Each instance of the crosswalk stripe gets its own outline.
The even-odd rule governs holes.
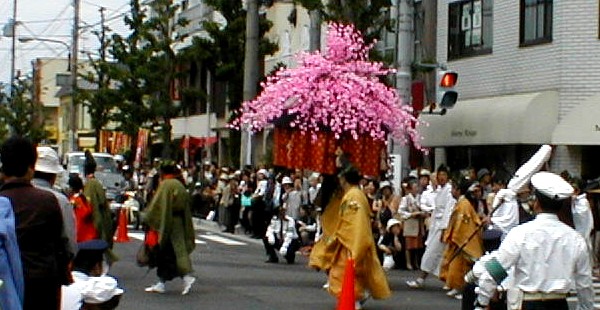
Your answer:
[[[226,238],[216,235],[212,235],[208,234],[202,235],[197,235],[201,238],[213,241],[227,245],[246,245],[246,243]]]
[[[131,239],[132,238],[143,241],[144,239],[144,233],[136,232],[129,232],[128,235]],[[195,244],[206,244],[206,242],[201,240],[195,239]]]

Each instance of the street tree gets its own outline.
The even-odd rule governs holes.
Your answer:
[[[179,5],[173,3],[169,0],[156,0],[150,1],[130,0],[130,14],[125,17],[125,22],[131,31],[129,35],[125,37],[118,34],[112,34],[110,53],[113,62],[108,70],[110,79],[115,82],[117,92],[121,99],[117,107],[119,112],[112,115],[113,119],[119,123],[122,130],[136,139],[138,129],[143,125],[154,128],[159,128],[158,133],[163,143],[162,157],[167,158],[171,157],[172,148],[171,143],[171,119],[179,115],[180,106],[175,104],[171,95],[172,86],[179,60],[173,48],[175,44],[183,41],[184,37],[179,35],[174,31],[179,27],[183,27],[188,22],[181,18],[176,18],[176,13]]]
[[[228,107],[230,111],[236,111],[240,108],[243,98],[244,70],[240,70],[244,67],[246,16],[246,11],[242,8],[242,1],[218,0],[206,0],[205,3],[210,6],[224,18],[220,20],[206,20],[201,23],[207,36],[197,36],[193,38],[191,45],[182,51],[182,56],[189,62],[195,62],[201,67],[209,70],[214,81],[226,85]],[[265,33],[271,28],[272,23],[263,17],[259,17],[258,45],[258,59],[263,59],[265,55],[270,55],[277,51],[277,45],[264,37]],[[233,129],[230,133],[230,158],[239,158],[240,132]],[[205,93],[200,99],[206,99]]]
[[[98,51],[99,59],[93,59],[89,53],[87,55],[92,69],[93,70],[81,75],[82,78],[97,87],[93,90],[80,90],[78,93],[81,99],[77,102],[82,102],[88,109],[91,119],[92,128],[94,128],[96,141],[100,141],[100,133],[111,120],[111,113],[121,99],[116,90],[111,87],[111,77],[109,73],[110,67],[114,64],[106,60],[107,56],[108,48],[111,43],[106,33],[112,31],[104,23],[104,19],[103,10],[101,9],[102,18],[101,29],[93,31],[99,42],[99,46]],[[100,143],[96,143],[95,151],[100,151]]]
[[[353,24],[356,29],[361,32],[366,42],[370,43],[380,39],[381,35],[384,30],[393,31],[394,20],[389,15],[384,13],[392,6],[392,0],[294,0],[308,10],[311,18],[311,24],[320,22],[321,16],[325,21],[342,22],[348,24]],[[319,29],[315,26],[311,26],[311,41],[318,42],[321,34]],[[370,59],[381,60],[375,49],[370,51]]]
[[[27,137],[35,143],[41,142],[48,137],[49,133],[44,128],[44,118],[42,106],[34,101],[32,84],[30,79],[16,79],[13,87],[12,98],[0,93],[0,101],[5,103],[0,105],[0,138],[5,138],[9,132],[8,129],[10,129],[10,134]]]

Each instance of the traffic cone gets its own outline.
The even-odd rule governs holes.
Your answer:
[[[354,283],[355,279],[354,260],[350,257],[349,257],[346,264],[341,292],[338,301],[337,310],[355,310],[355,298]]]
[[[118,225],[116,233],[115,242],[129,242],[130,240],[128,236],[127,220],[127,216],[126,211],[123,207],[119,212]]]

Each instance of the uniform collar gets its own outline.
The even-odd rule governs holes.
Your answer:
[[[559,219],[557,215],[552,213],[539,213],[538,215],[537,213],[536,219],[545,220],[554,220],[559,221]]]

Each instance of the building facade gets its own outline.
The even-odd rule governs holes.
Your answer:
[[[568,170],[571,174],[591,178],[600,177],[600,167],[594,160],[594,155],[600,152],[600,122],[592,117],[600,112],[600,72],[599,1],[574,0],[568,1],[462,0],[462,1],[438,1],[437,60],[459,73],[459,102],[445,115],[422,115],[421,119],[430,124],[419,128],[424,136],[423,145],[434,148],[436,162],[445,162],[457,168],[472,167],[506,168],[512,172],[542,144],[555,145],[549,169],[556,172]]]

